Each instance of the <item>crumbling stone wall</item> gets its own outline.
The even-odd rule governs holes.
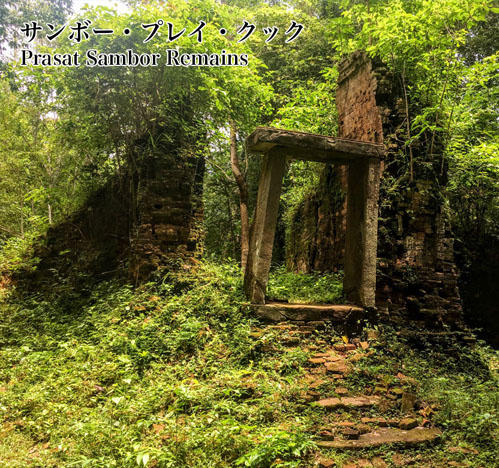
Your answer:
[[[202,194],[204,167],[204,160],[179,139],[167,145],[161,143],[161,133],[156,144],[152,145],[150,136],[136,142],[134,152],[130,155],[121,175],[113,177],[90,197],[85,204],[66,221],[50,228],[46,235],[46,241],[37,243],[34,255],[39,261],[36,269],[18,271],[11,277],[14,282],[21,284],[24,290],[38,291],[51,282],[56,284],[63,278],[62,287],[70,284],[75,291],[81,288],[88,292],[88,278],[97,280],[120,276],[138,282],[145,279],[160,266],[176,266],[193,259],[202,254]],[[169,137],[176,134],[172,131],[163,130]]]
[[[413,180],[407,168],[408,156],[406,125],[407,112],[401,78],[391,73],[383,63],[375,62],[371,68],[376,87],[376,102],[382,122],[384,144],[388,149],[381,181],[378,249],[377,308],[392,319],[409,318],[437,325],[444,324],[460,326],[462,319],[462,308],[458,285],[458,272],[454,259],[453,239],[445,205],[445,186],[447,182],[447,166],[443,159],[443,149],[437,136],[433,142],[434,152],[430,155],[427,147],[433,139],[423,135],[413,147]],[[410,107],[409,114],[414,116],[415,107]],[[356,60],[367,61],[360,53]]]
[[[441,153],[429,155],[425,144],[413,145],[414,171],[413,181],[409,179],[407,164],[406,108],[400,77],[393,74],[381,63],[369,59],[365,54],[359,52],[354,54],[340,65],[337,98],[340,137],[379,143],[383,142],[387,148],[387,155],[382,167],[378,245],[378,265],[376,303],[379,311],[389,319],[408,318],[428,321],[434,324],[445,322],[449,324],[460,323],[462,311],[458,287],[458,273],[454,261],[453,240],[445,210],[444,195],[446,180],[446,164],[442,160]],[[328,270],[339,261],[334,254],[320,262],[300,262],[305,266],[302,271],[319,270]],[[345,190],[345,179],[332,172],[324,175],[319,193],[332,184],[340,185]],[[301,217],[309,219],[303,225],[320,223],[316,209],[301,212]],[[327,217],[334,219],[338,212],[330,209]],[[438,137],[434,144],[434,154],[439,151]],[[322,238],[317,244],[317,248],[327,242]],[[299,231],[302,227],[298,224],[291,229]],[[296,256],[292,248],[288,256]],[[313,252],[315,247],[309,247],[308,251]],[[329,243],[333,236],[329,234]]]
[[[377,97],[377,80],[373,73],[371,61],[362,53],[354,53],[340,64],[336,102],[338,111],[338,136],[342,138],[354,139],[376,143],[383,143],[383,132],[381,116],[378,108]]]
[[[345,189],[347,181],[347,172],[344,166],[335,167],[329,164],[323,171],[319,185],[318,190],[306,197],[293,214],[292,224],[294,228],[288,233],[286,263],[289,270],[299,272],[322,271],[333,271],[344,268],[346,221]]]
[[[193,156],[188,150],[179,151],[158,147],[142,164],[136,191],[136,212],[132,240],[132,258],[131,269],[134,279],[137,281],[146,277],[160,266],[169,265],[190,259],[200,255],[202,250],[202,188],[204,169],[204,160],[198,156]]]

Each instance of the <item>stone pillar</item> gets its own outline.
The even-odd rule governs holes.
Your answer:
[[[286,160],[286,154],[277,147],[265,154],[262,165],[255,213],[250,235],[250,248],[245,273],[244,284],[246,293],[251,302],[255,304],[264,304],[266,290],[271,263],[273,245],[278,214],[279,203]]]
[[[354,163],[349,166],[347,201],[347,228],[346,233],[344,291],[348,300],[358,305],[369,307],[375,307],[376,269],[378,210],[380,163],[377,159],[372,161]]]
[[[345,235],[345,262],[344,291],[348,300],[356,304],[368,307],[375,307],[378,211],[379,183],[381,172],[379,161],[372,160],[368,162],[351,164],[348,169],[348,180],[346,206],[347,212],[347,231]],[[381,116],[376,100],[377,81],[373,74],[371,60],[363,53],[357,51],[339,65],[338,89],[336,98],[339,120],[339,137],[383,144],[383,133]]]

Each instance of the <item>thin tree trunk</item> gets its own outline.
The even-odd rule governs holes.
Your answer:
[[[447,137],[450,133],[450,126],[452,121],[454,109],[454,107],[453,107],[450,115],[447,128],[446,135]],[[444,172],[445,156],[445,150],[442,154],[442,157],[440,175],[442,176]]]
[[[439,105],[436,112],[435,118],[435,122],[434,126],[436,127],[438,125],[439,115],[439,111],[441,110],[444,96],[445,94],[448,81],[448,74],[447,74],[444,85],[442,93],[440,98]],[[434,129],[432,135],[431,143],[430,148],[430,155],[433,155],[436,132],[436,129]]]
[[[24,194],[22,200],[21,198],[20,209],[20,227],[21,237],[24,238],[24,212],[23,214],[24,206]]]
[[[231,256],[236,259],[237,253],[237,239],[234,226],[233,219],[233,214],[231,205],[231,201],[232,197],[230,191],[230,187],[226,187],[224,183],[224,189],[225,195],[227,202],[227,211],[230,228],[230,236],[231,240],[232,252],[229,252],[228,247],[224,247],[224,256]],[[232,185],[232,180],[231,183]]]
[[[412,182],[414,177],[413,172],[413,155],[411,137],[410,125],[409,108],[405,78],[405,65],[402,74],[402,80],[404,96],[405,101],[406,121],[406,125],[407,137],[409,141],[409,146],[408,144],[410,160],[409,162],[410,168],[409,166],[410,172],[410,182]]]
[[[370,17],[369,19],[370,11],[370,2],[371,1],[367,0],[367,13],[370,23]],[[369,46],[373,45],[372,44],[372,36],[370,33],[369,38]]]
[[[239,189],[240,201],[241,233],[241,265],[243,272],[245,271],[249,248],[249,225],[248,202],[248,189],[245,177],[241,171],[237,152],[236,129],[235,122],[231,121],[230,124],[230,150],[231,168]]]

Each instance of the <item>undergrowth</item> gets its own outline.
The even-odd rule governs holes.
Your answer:
[[[287,301],[291,303],[302,303],[306,304],[315,303],[331,303],[340,304],[346,301],[343,296],[343,273],[320,273],[316,272],[312,273],[299,273],[287,272],[284,267],[279,267],[272,271],[269,276],[267,295],[271,300]]]
[[[0,303],[0,466],[7,468],[44,467],[179,467],[314,467],[314,430],[322,414],[299,398],[310,351],[300,348],[265,349],[277,340],[277,330],[264,329],[256,334],[251,326],[258,325],[245,306],[238,266],[206,263],[135,288],[117,281],[100,282],[84,295],[62,285],[33,294],[6,288]],[[468,348],[446,353],[429,345],[414,347],[386,329],[383,343],[373,349],[373,355],[361,362],[352,379],[352,386],[368,383],[372,376],[385,373],[391,375],[398,370],[418,380],[419,392],[433,403],[436,421],[445,431],[445,445],[423,450],[427,459],[440,460],[446,444],[465,444],[478,450],[476,466],[492,466],[497,433],[497,385],[490,367],[492,352],[485,347],[471,352]],[[346,455],[331,452],[339,467]],[[332,332],[331,341],[342,339]]]
[[[84,300],[69,289],[65,295],[40,294],[25,296],[15,291],[3,299],[0,314],[0,459],[5,467],[43,466],[128,467],[142,466],[177,467],[195,466],[218,467],[239,465],[254,467],[266,466],[278,456],[283,460],[281,466],[296,466],[296,456],[306,452],[312,443],[300,428],[305,423],[298,414],[292,421],[282,415],[300,366],[281,361],[275,356],[261,362],[260,342],[250,337],[253,320],[241,307],[243,299],[239,269],[232,265],[219,266],[206,264],[191,272],[166,276],[156,283],[146,284],[136,289],[118,282],[103,282]]]

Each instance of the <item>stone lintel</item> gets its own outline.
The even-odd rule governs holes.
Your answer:
[[[335,163],[346,164],[374,159],[378,160],[383,158],[385,153],[385,145],[307,133],[267,127],[258,127],[247,137],[246,144],[249,151],[266,153],[272,149],[284,153],[288,158],[329,163]]]

